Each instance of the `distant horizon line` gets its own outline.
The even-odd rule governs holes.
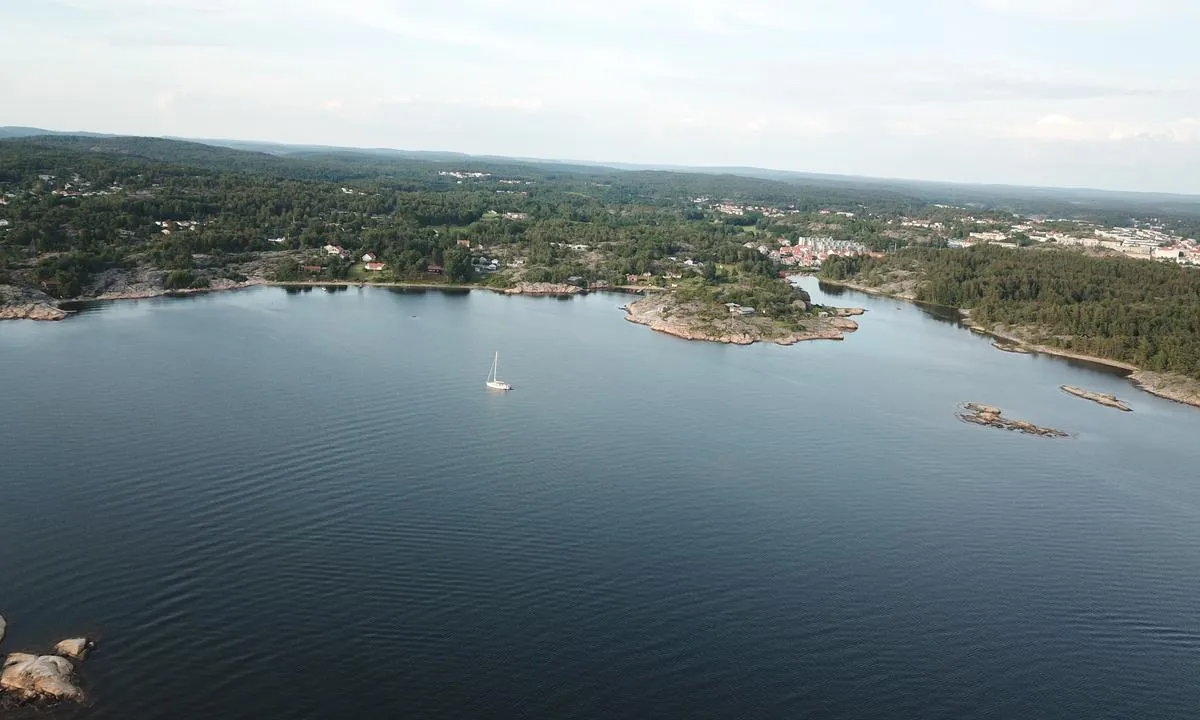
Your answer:
[[[912,177],[882,176],[759,167],[752,165],[689,165],[673,163],[642,163],[622,161],[605,161],[462,152],[453,150],[415,149],[381,146],[363,146],[269,140],[168,135],[151,135],[81,130],[61,130],[25,125],[0,125],[0,139],[14,139],[44,135],[84,137],[109,137],[144,138],[186,142],[246,151],[227,143],[270,146],[285,148],[344,151],[410,153],[421,155],[453,155],[468,159],[503,160],[527,163],[545,163],[597,167],[626,171],[696,172],[700,174],[722,173],[745,177],[745,171],[821,179],[835,179],[845,181],[867,181],[965,187],[978,189],[1039,190],[1183,199],[1200,201],[1200,193],[1100,188],[1074,185],[1024,185],[1000,182],[933,180]],[[4,130],[35,131],[25,135],[3,135]],[[751,175],[758,179],[783,179]]]

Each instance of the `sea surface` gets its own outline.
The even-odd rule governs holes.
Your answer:
[[[832,302],[869,308],[846,341],[741,347],[682,341],[621,320],[623,296],[602,294],[568,300],[462,293],[262,288],[196,297],[96,304],[63,323],[0,323],[0,610],[10,621],[3,651],[46,650],[63,637],[91,634],[100,648],[80,669],[93,703],[86,708],[0,710],[4,718],[946,718],[1194,718],[1200,713],[1200,411],[1139,392],[1117,373],[1055,358],[1002,353],[949,318],[895,301],[843,291]],[[999,405],[1007,415],[1071,432],[1066,440],[1027,436],[961,423],[954,413],[967,400]],[[1128,414],[1067,395],[1061,383],[1114,392],[1135,408]],[[510,394],[485,391],[484,382],[495,351]]]

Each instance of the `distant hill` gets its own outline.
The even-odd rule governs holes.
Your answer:
[[[0,138],[17,138],[48,135],[57,136],[105,137],[114,137],[116,136],[80,131],[55,131],[38,128],[15,126],[0,126]]]
[[[1200,216],[1200,196],[1084,189],[968,184],[813,173],[746,167],[707,167],[576,161],[463,154],[454,152],[307,145],[221,139],[147,138],[83,132],[66,132],[27,127],[0,127],[0,139],[38,138],[97,151],[133,155],[159,161],[188,163],[223,170],[273,170],[292,177],[354,178],[369,170],[370,174],[407,175],[402,167],[391,168],[391,163],[431,163],[512,173],[531,166],[543,171],[584,175],[641,174],[660,183],[664,174],[740,177],[785,184],[804,190],[843,191],[846,198],[861,194],[884,194],[915,209],[930,203],[997,209],[1026,215],[1039,214],[1061,217],[1087,215],[1115,224],[1154,214]],[[687,182],[701,190],[705,183]]]

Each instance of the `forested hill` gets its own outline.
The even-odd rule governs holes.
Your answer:
[[[1149,370],[1172,371],[1200,379],[1200,271],[1171,264],[1121,258],[1091,257],[1072,251],[1048,249],[1018,250],[986,245],[964,249],[908,248],[881,258],[833,258],[822,267],[821,276],[876,287],[909,279],[915,283],[916,299],[971,310],[971,319],[986,328],[1002,327],[1033,342],[1133,364]]]
[[[754,202],[782,214],[788,207],[860,209],[865,200],[887,209],[895,200],[842,189],[811,189],[755,178],[465,160],[412,159],[382,152],[313,151],[285,156],[156,138],[55,135],[0,140],[0,285],[41,288],[61,299],[109,291],[89,282],[110,270],[162,270],[201,284],[221,277],[212,269],[250,261],[257,253],[292,251],[291,261],[274,278],[343,279],[363,270],[351,261],[371,252],[387,269],[370,277],[387,280],[428,279],[428,269],[445,265],[446,277],[460,281],[485,279],[470,270],[471,260],[510,266],[487,280],[625,282],[626,274],[662,275],[687,259],[736,264],[753,275],[773,278],[778,268],[746,244],[747,234],[769,228],[761,211],[735,218],[711,210],[713,201]],[[321,249],[328,244],[346,249],[341,257],[329,257]],[[794,225],[777,232],[800,233]]]

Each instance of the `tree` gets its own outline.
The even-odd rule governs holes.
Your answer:
[[[471,261],[470,253],[464,247],[456,246],[444,252],[443,271],[445,276],[452,282],[466,282],[472,279],[474,272]]]

